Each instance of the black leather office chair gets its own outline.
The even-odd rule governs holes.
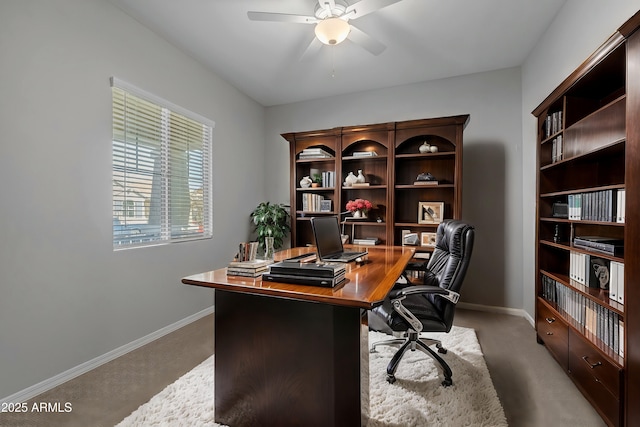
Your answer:
[[[424,270],[424,280],[422,285],[415,285],[398,283],[381,305],[369,311],[369,328],[378,331],[403,337],[374,343],[371,349],[373,353],[378,345],[402,345],[394,355],[387,367],[387,382],[395,383],[395,372],[400,361],[407,349],[419,349],[435,359],[440,364],[445,378],[441,385],[448,386],[452,384],[452,371],[448,365],[430,346],[435,344],[439,352],[445,354],[447,351],[438,340],[418,337],[421,332],[449,332],[453,324],[455,308],[459,298],[459,293],[470,261],[474,239],[474,227],[467,223],[459,220],[445,220],[438,226],[435,249],[428,262],[412,266]]]

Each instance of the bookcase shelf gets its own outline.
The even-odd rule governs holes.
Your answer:
[[[291,244],[296,247],[312,244],[313,240],[309,219],[315,215],[340,215],[341,222],[345,224],[344,232],[351,238],[378,238],[381,244],[402,245],[402,230],[408,230],[415,233],[434,232],[438,224],[418,224],[418,202],[443,203],[442,218],[461,218],[462,208],[462,153],[463,131],[469,120],[468,114],[458,116],[354,126],[304,132],[281,134],[290,144],[292,225]],[[374,206],[365,221],[344,221],[345,204],[357,198],[368,199]],[[335,187],[300,188],[300,179],[311,174],[311,169],[318,169],[320,173],[330,171],[335,173]],[[302,209],[303,195],[308,193],[319,195],[331,202],[331,212],[311,212]],[[368,186],[345,186],[345,179],[349,172],[356,174],[361,170]],[[438,185],[415,185],[418,174],[429,172],[438,180]],[[333,157],[318,159],[299,158],[301,154],[318,148],[328,153]],[[420,153],[419,148],[425,141],[437,147],[437,152]]]
[[[543,101],[532,113],[537,119],[537,192],[536,215],[536,329],[538,342],[544,345],[609,426],[640,426],[640,411],[636,403],[640,398],[640,313],[640,287],[637,283],[640,276],[640,225],[640,203],[635,200],[640,188],[640,126],[635,123],[640,110],[640,33],[640,11],[628,21]],[[593,236],[608,239],[618,245],[608,253],[588,249],[582,246],[595,244]],[[555,217],[555,205],[568,204],[569,218]],[[574,244],[574,237],[582,237],[581,248]],[[572,216],[572,206],[582,213]],[[624,295],[624,303],[617,298]]]

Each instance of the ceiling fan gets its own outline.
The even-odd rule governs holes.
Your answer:
[[[247,14],[250,20],[311,24],[315,24],[315,37],[306,51],[317,49],[321,46],[318,42],[328,45],[336,45],[347,39],[359,45],[374,55],[379,55],[385,50],[386,46],[353,25],[351,21],[398,2],[402,0],[360,0],[350,5],[342,0],[319,0],[313,15],[302,15],[268,12],[249,11]]]

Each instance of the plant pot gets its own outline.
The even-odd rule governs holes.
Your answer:
[[[361,210],[357,210],[353,212],[353,218],[357,218],[362,219],[367,218],[367,214],[365,211]]]

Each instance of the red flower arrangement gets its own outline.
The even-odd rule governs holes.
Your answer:
[[[369,201],[365,199],[354,199],[356,200],[351,200],[347,202],[346,207],[347,210],[351,212],[362,211],[365,213],[373,207],[372,203]]]

